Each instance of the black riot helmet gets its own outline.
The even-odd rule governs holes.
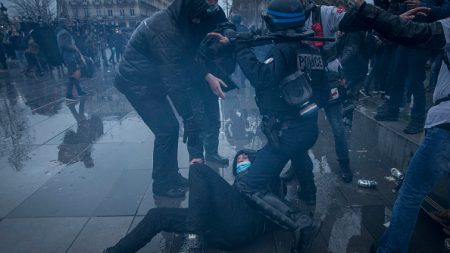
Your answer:
[[[305,14],[303,6],[299,0],[274,0],[270,2],[270,3],[266,11],[262,16],[265,22],[268,29],[272,32],[284,31],[291,29],[297,30],[303,28],[305,23]]]

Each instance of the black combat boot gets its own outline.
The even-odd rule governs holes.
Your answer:
[[[206,157],[206,160],[212,162],[214,162],[220,164],[227,165],[229,162],[228,158],[223,157],[216,153],[217,154],[208,155],[207,153]]]
[[[181,174],[177,172],[173,177],[173,184],[181,188],[187,188],[189,187],[189,183],[188,179],[184,178]]]
[[[423,131],[424,129],[424,121],[422,120],[416,120],[412,119],[407,126],[403,131],[406,134],[417,134]]]
[[[299,188],[297,192],[297,197],[301,200],[307,205],[313,206],[316,205],[316,195],[317,189],[315,185],[314,178],[310,179],[307,179],[304,177],[300,178],[298,178],[299,184]]]
[[[187,191],[177,186],[175,186],[167,182],[163,183],[156,183],[154,182],[152,187],[153,193],[154,195],[162,197],[177,198],[184,198]]]
[[[311,189],[307,189],[301,188],[297,191],[298,198],[301,200],[307,205],[313,206],[316,205],[316,191]]]
[[[386,104],[384,104],[384,105],[378,108],[378,112],[377,113],[374,117],[377,121],[398,121],[399,117],[399,110],[398,108],[394,108]]]
[[[353,179],[353,174],[350,168],[350,163],[348,159],[343,159],[345,160],[338,160],[340,167],[340,176],[343,182],[347,183],[351,183]]]
[[[297,224],[302,224],[307,226],[298,229],[294,234],[295,240],[296,245],[295,246],[291,248],[291,252],[294,253],[305,253],[309,252],[310,246],[311,248],[312,243],[319,231],[321,226],[321,221],[318,219],[312,219],[307,216],[305,217],[308,217],[310,221],[308,221],[303,215],[303,217],[297,220]],[[300,222],[300,219],[306,219],[302,222]],[[306,225],[311,221],[313,221],[308,225]]]

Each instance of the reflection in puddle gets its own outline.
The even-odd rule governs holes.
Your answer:
[[[334,253],[347,252],[347,248],[352,237],[361,235],[361,210],[357,210],[353,211],[351,209],[347,209],[344,214],[342,218],[338,218],[334,223],[328,243],[328,250]]]

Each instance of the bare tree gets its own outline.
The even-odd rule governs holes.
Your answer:
[[[35,21],[41,18],[42,20],[47,22],[52,20],[54,16],[54,13],[51,7],[52,0],[15,0],[12,5],[19,14],[26,17],[29,17]]]

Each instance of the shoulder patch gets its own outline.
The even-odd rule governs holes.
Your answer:
[[[264,61],[264,64],[269,64],[273,62],[274,60],[274,58],[272,57],[269,58]]]

